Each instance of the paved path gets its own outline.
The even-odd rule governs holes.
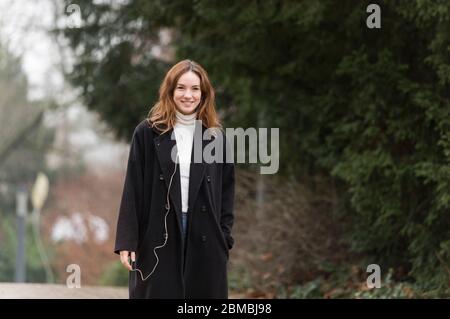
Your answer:
[[[128,288],[100,287],[89,286],[78,288],[69,288],[64,285],[51,284],[11,283],[0,283],[0,299],[128,299]]]
[[[124,288],[93,286],[89,286],[78,288],[69,288],[64,285],[52,284],[15,283],[0,283],[0,299],[128,299],[128,289]],[[235,299],[244,298],[244,295],[232,294],[228,298]]]

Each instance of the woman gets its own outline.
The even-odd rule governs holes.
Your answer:
[[[148,117],[137,126],[133,135],[118,220],[115,249],[125,267],[130,270],[129,287],[130,298],[228,298],[227,267],[229,252],[234,242],[231,234],[234,218],[233,212],[234,196],[234,165],[225,159],[228,149],[223,130],[215,130],[216,134],[210,140],[202,138],[205,131],[221,127],[215,109],[215,94],[206,72],[199,64],[185,59],[173,66],[166,75],[160,88],[158,101],[151,110]],[[223,140],[222,160],[214,162],[194,159],[194,154],[202,154],[205,147],[218,137]],[[199,145],[201,150],[195,149],[195,145]]]

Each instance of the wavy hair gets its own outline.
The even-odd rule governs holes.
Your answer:
[[[197,115],[197,120],[201,120],[203,125],[207,128],[222,128],[215,109],[215,93],[206,71],[197,63],[191,60],[182,60],[173,66],[167,73],[161,84],[159,91],[159,99],[151,109],[148,115],[147,120],[152,127],[156,129],[163,134],[173,128],[176,122],[176,105],[173,99],[173,94],[179,79],[182,75],[190,71],[195,73],[200,79],[201,100],[196,109]]]

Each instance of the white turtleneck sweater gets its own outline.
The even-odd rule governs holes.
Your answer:
[[[197,112],[189,115],[185,115],[176,110],[176,123],[174,127],[174,131],[175,135],[178,152],[180,167],[181,201],[182,199],[182,211],[187,213],[188,207],[189,181],[191,157],[194,131],[195,127],[195,123]]]

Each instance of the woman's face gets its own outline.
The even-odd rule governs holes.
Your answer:
[[[175,88],[173,96],[174,101],[176,105],[178,111],[186,115],[194,113],[201,100],[201,96],[200,79],[196,73],[190,71],[183,74],[179,79]]]

